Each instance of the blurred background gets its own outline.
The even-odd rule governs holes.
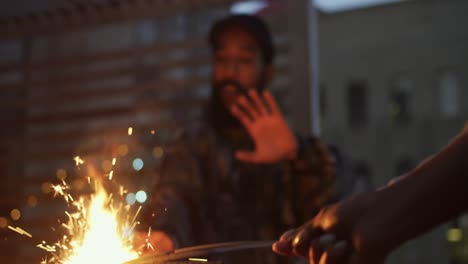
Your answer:
[[[52,196],[50,185],[64,179],[78,190],[87,184],[72,158],[78,156],[94,165],[99,173],[105,175],[115,168],[117,177],[132,193],[126,197],[128,203],[145,203],[145,189],[165,152],[164,143],[177,135],[181,128],[200,119],[202,106],[210,94],[209,80],[211,59],[206,39],[207,31],[215,20],[230,13],[256,13],[266,20],[273,31],[277,52],[275,80],[271,88],[292,127],[302,135],[319,134],[328,142],[335,144],[351,158],[356,175],[355,192],[365,191],[382,185],[417,165],[424,158],[438,150],[463,127],[468,117],[468,90],[468,2],[463,0],[415,0],[411,1],[371,0],[282,0],[246,1],[224,0],[18,0],[0,1],[0,263],[38,263],[46,253],[35,246],[43,240],[54,241],[59,234],[52,228],[64,214],[65,204]],[[424,236],[408,243],[391,256],[389,263],[468,263],[468,241],[464,234],[468,229],[468,218],[463,216]],[[19,235],[8,229],[8,225],[22,227],[32,234],[34,238]],[[120,159],[116,168],[112,166],[112,157]]]

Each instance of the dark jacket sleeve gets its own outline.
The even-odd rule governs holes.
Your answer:
[[[157,172],[157,181],[150,194],[149,202],[144,210],[141,227],[151,226],[151,229],[161,231],[170,236],[174,241],[177,247],[182,247],[193,245],[196,235],[195,224],[200,221],[199,215],[201,212],[200,207],[202,190],[200,165],[195,154],[190,146],[190,142],[181,139],[165,148],[165,155]]]
[[[337,165],[328,147],[322,141],[317,138],[309,138],[307,139],[299,139],[300,147],[297,159],[289,163],[290,170],[291,189],[291,198],[296,222],[301,223],[314,216],[323,206],[336,200],[337,195],[336,191]]]

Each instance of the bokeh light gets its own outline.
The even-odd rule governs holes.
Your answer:
[[[137,159],[134,159],[132,165],[134,169],[134,170],[139,171],[143,168],[144,164],[143,160],[139,158],[135,158]]]
[[[61,180],[65,180],[67,176],[67,172],[63,169],[58,169],[56,173],[56,177]]]
[[[127,155],[129,150],[127,145],[126,144],[122,144],[124,145],[120,145],[117,149],[117,152],[119,156],[125,156]]]
[[[447,240],[450,242],[460,242],[463,238],[463,231],[459,228],[450,228],[447,232]]]
[[[104,160],[101,164],[101,168],[106,172],[108,172],[108,171],[112,170],[112,161],[108,160]]]
[[[136,199],[139,203],[143,203],[146,202],[147,198],[147,195],[145,191],[141,190],[137,192],[136,195]]]
[[[136,200],[136,195],[133,193],[128,193],[126,196],[126,202],[130,205],[131,205],[135,204]]]
[[[17,221],[21,218],[21,214],[20,210],[15,208],[16,209],[11,210],[10,215],[12,220]]]
[[[164,149],[161,147],[155,147],[152,152],[153,156],[156,158],[161,158],[164,154]]]
[[[38,200],[36,196],[32,195],[31,195],[27,198],[27,202],[28,206],[32,207],[36,207],[38,202]]]
[[[45,182],[41,185],[41,189],[43,193],[47,194],[51,192],[52,190],[51,183],[49,182]]]
[[[0,228],[6,228],[8,226],[8,222],[7,218],[4,217],[0,217]]]
[[[86,185],[85,180],[81,179],[77,179],[73,181],[73,188],[78,190],[82,190],[85,186]]]

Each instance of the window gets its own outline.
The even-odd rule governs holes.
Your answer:
[[[458,80],[456,76],[453,72],[447,71],[441,74],[439,80],[439,87],[440,109],[442,116],[450,118],[456,117],[459,111],[459,99],[458,101],[459,93],[459,89]]]
[[[391,85],[390,94],[390,115],[393,122],[401,124],[404,123],[408,123],[411,119],[411,95],[413,88],[413,81],[405,77],[399,77],[394,80]]]
[[[355,162],[355,163],[353,167],[353,173],[354,177],[353,182],[353,188],[352,193],[355,194],[367,192],[372,190],[373,188],[371,172],[368,162],[362,160]]]
[[[363,126],[367,123],[368,119],[368,115],[367,90],[367,86],[366,82],[362,81],[353,81],[349,83],[347,91],[348,111],[348,120],[351,127],[359,127]]]

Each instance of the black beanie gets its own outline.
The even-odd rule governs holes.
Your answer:
[[[232,15],[222,19],[216,22],[211,29],[209,35],[209,41],[211,46],[214,51],[219,44],[218,42],[221,35],[225,32],[232,29],[237,28],[244,30],[252,36],[256,41],[259,46],[262,57],[263,62],[265,65],[269,65],[273,63],[274,53],[275,53],[272,39],[271,34],[266,25],[261,19],[255,16],[242,14],[244,15]]]

